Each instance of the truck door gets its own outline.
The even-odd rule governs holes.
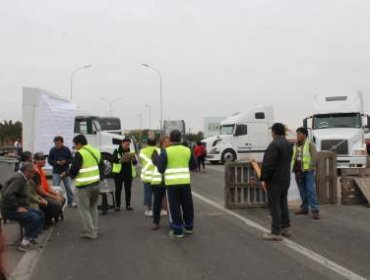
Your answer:
[[[262,159],[264,151],[265,151],[271,140],[271,133],[269,128],[267,124],[265,123],[250,123],[249,126],[249,139],[251,151],[253,155],[253,157],[257,160]]]
[[[250,137],[249,135],[250,129],[248,125],[246,124],[237,124],[235,129],[233,142],[233,146],[234,148],[237,152],[239,156],[240,157],[237,158],[242,160],[246,158],[247,154],[250,153],[251,149]]]
[[[90,118],[83,118],[85,119],[81,119],[75,120],[75,133],[84,134],[89,144],[93,146],[97,147],[98,143],[97,134],[96,135],[97,130],[95,126],[94,125],[93,120]]]

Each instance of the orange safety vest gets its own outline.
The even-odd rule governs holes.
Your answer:
[[[41,181],[41,185],[43,189],[45,192],[49,192],[50,191],[50,187],[47,181],[45,173],[43,169],[38,167],[37,165],[33,166],[35,167],[35,171],[39,174]]]

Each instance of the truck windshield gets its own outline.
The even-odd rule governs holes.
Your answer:
[[[121,130],[121,125],[120,120],[119,118],[101,117],[96,119],[99,123],[100,127],[102,131],[115,131],[120,132]]]
[[[338,128],[361,128],[361,115],[358,113],[342,113],[338,114],[327,114],[315,115],[313,118],[313,129],[317,129]]]
[[[232,124],[230,125],[222,125],[220,128],[220,134],[223,135],[232,135],[234,131],[234,126],[236,125]]]

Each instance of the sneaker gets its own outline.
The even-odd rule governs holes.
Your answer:
[[[45,246],[43,244],[34,239],[30,240],[30,243],[35,247],[42,248]]]
[[[148,214],[149,217],[153,217],[153,212],[154,211],[150,210],[149,209]]]
[[[165,210],[161,210],[160,212],[160,216],[167,216],[168,214],[169,213]]]
[[[301,210],[295,212],[294,214],[297,215],[308,215],[308,210],[303,209],[299,209]]]
[[[155,231],[159,229],[160,228],[159,224],[154,224],[151,229],[153,231]]]
[[[127,206],[126,209],[128,211],[133,211],[134,210],[131,206]]]
[[[80,238],[87,239],[97,239],[98,237],[98,235],[97,234],[83,233],[81,235],[80,233]]]
[[[290,238],[292,235],[292,231],[288,228],[284,228],[281,233],[282,236],[288,238]]]
[[[31,242],[26,245],[21,244],[16,248],[20,251],[25,252],[31,251],[34,247],[32,243]]]
[[[184,234],[183,233],[177,234],[176,235],[172,229],[169,233],[169,236],[172,238],[178,238],[179,239],[184,238]]]
[[[318,211],[314,211],[312,215],[312,218],[316,220],[319,220],[320,218],[319,212]]]
[[[191,235],[193,233],[193,229],[184,229],[183,232],[185,235]]]
[[[77,205],[74,201],[71,206],[71,207],[75,209],[76,207],[77,209]]]
[[[280,235],[278,235],[270,233],[265,233],[262,235],[262,239],[268,241],[280,241],[282,240],[282,236]]]
[[[149,210],[145,210],[144,215],[144,216],[148,217],[149,215]]]

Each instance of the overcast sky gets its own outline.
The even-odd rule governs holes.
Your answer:
[[[92,64],[92,68],[76,73],[74,85],[74,99],[80,108],[100,115],[109,114],[109,104],[99,98],[124,99],[113,104],[113,113],[121,118],[124,128],[128,129],[140,127],[138,114],[143,113],[143,126],[148,127],[148,109],[143,104],[152,104],[152,127],[159,127],[159,80],[155,72],[140,65],[146,63],[158,68],[162,72],[163,82],[164,119],[183,119],[193,131],[202,130],[204,116],[224,116],[262,104],[274,104],[276,120],[286,122],[292,127],[300,124],[303,117],[311,113],[314,93],[343,93],[363,90],[365,99],[365,107],[370,111],[370,0],[312,0],[308,1],[292,0],[155,0],[119,0],[113,1],[82,0],[46,1],[32,0],[0,0],[0,120],[6,119],[21,120],[22,86],[38,87],[68,98],[70,94],[70,76],[74,69],[87,64]]]

